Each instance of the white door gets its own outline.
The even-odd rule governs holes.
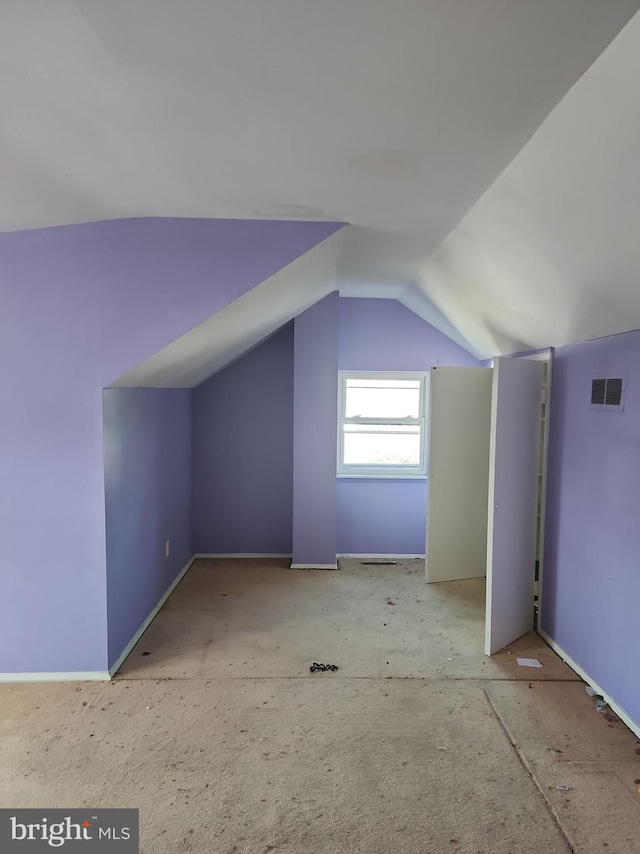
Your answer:
[[[484,576],[486,572],[488,475],[489,471],[489,436],[491,417],[492,372],[490,368],[436,367],[431,370],[429,395],[430,403],[429,432],[427,534],[426,547],[426,582],[436,582]]]
[[[540,455],[540,420],[543,367],[542,362],[515,358],[496,358],[494,362],[492,399],[489,480],[489,505],[487,539],[487,571],[485,653],[490,655],[533,629],[538,485],[538,471]]]

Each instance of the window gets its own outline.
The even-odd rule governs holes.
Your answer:
[[[375,373],[339,372],[338,477],[424,477],[426,473],[426,453],[425,420],[427,373]]]

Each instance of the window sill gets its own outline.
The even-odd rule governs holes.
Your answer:
[[[359,475],[353,474],[337,474],[336,477],[339,480],[367,480],[390,481],[427,481],[427,475],[403,475],[363,474]]]

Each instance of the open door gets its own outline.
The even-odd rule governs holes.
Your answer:
[[[431,369],[430,390],[426,570],[426,582],[434,582],[481,577],[486,573],[487,547],[487,507],[489,464],[489,435],[491,419],[492,370],[488,368],[437,367]]]
[[[543,375],[543,362],[516,358],[496,358],[494,362],[491,417],[489,483],[489,506],[487,536],[487,576],[485,642],[485,652],[489,656],[534,628],[534,592],[538,490],[541,432],[540,427]]]

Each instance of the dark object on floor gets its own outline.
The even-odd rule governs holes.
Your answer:
[[[326,664],[318,663],[314,662],[310,667],[310,672],[321,671],[336,671],[338,668],[338,666],[333,664]]]
[[[398,565],[398,561],[360,561],[361,565],[368,566],[393,566]]]
[[[147,656],[151,654],[149,651],[146,651],[142,653],[142,656]]]

